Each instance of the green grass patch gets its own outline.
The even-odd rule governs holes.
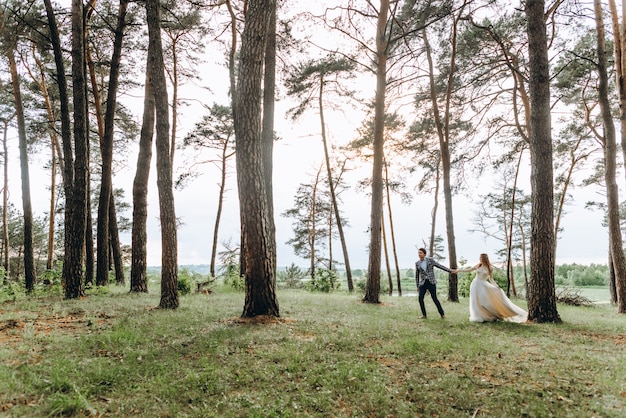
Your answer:
[[[160,301],[157,292],[135,296],[113,286],[106,292],[100,291],[81,300],[67,301],[58,297],[18,299],[0,304],[0,416],[15,417],[69,416],[196,417],[338,417],[439,416],[443,417],[562,416],[620,417],[626,408],[626,322],[613,306],[606,304],[590,307],[558,306],[563,324],[469,323],[467,299],[457,303],[442,302],[448,318],[421,320],[416,297],[383,297],[380,305],[362,304],[359,295],[340,292],[325,294],[294,290],[279,290],[281,319],[258,322],[239,320],[245,295],[217,288],[211,295],[191,294],[181,297],[181,307],[174,311],[154,309]],[[427,311],[437,312],[428,298]]]

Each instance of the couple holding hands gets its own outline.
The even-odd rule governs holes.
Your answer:
[[[493,267],[490,262],[487,254],[480,254],[479,263],[473,267],[462,269],[450,269],[442,265],[430,257],[426,257],[426,252],[425,248],[419,248],[418,253],[419,259],[416,263],[416,284],[418,288],[418,298],[423,319],[427,317],[424,302],[424,296],[428,290],[442,319],[446,316],[436,294],[436,278],[434,272],[435,267],[450,273],[469,272],[476,271],[476,275],[470,286],[470,298],[469,309],[471,322],[485,322],[498,320],[521,323],[526,321],[528,313],[523,309],[512,303],[501,288],[493,281]]]

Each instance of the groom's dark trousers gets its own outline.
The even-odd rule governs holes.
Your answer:
[[[443,316],[444,312],[442,307],[438,299],[436,289],[436,285],[431,283],[430,281],[426,280],[419,288],[419,294],[418,298],[422,314],[425,318],[427,316],[424,303],[424,297],[427,291],[429,292],[438,311],[441,316]]]

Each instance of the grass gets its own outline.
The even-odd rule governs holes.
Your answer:
[[[563,324],[469,323],[467,299],[457,303],[443,302],[448,319],[440,320],[431,301],[427,299],[428,320],[417,320],[419,308],[415,297],[382,297],[382,305],[361,304],[359,295],[346,293],[318,294],[285,289],[278,292],[281,314],[279,320],[240,321],[244,294],[219,289],[211,295],[192,294],[181,298],[181,307],[175,311],[158,310],[159,292],[135,296],[113,286],[108,293],[101,291],[82,300],[69,301],[48,297],[21,299],[0,304],[0,417],[85,416],[128,417],[394,417],[421,416],[458,417],[619,417],[626,409],[626,318],[608,304],[590,308],[558,306]]]

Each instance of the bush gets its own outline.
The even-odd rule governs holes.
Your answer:
[[[178,291],[180,295],[186,295],[190,293],[194,282],[193,275],[188,269],[181,269],[178,274]]]
[[[339,288],[340,284],[337,275],[334,271],[326,269],[317,269],[315,273],[315,277],[305,284],[305,288],[310,291],[324,292],[328,293]]]
[[[243,276],[231,275],[226,275],[228,276],[223,276],[223,281],[224,285],[233,289],[234,290],[239,291],[243,291],[245,288],[245,279]]]
[[[608,282],[608,277],[605,272],[592,268],[586,268],[582,270],[572,271],[571,270],[570,275],[571,279],[574,286],[605,286]]]
[[[287,288],[298,288],[302,287],[302,280],[306,277],[306,273],[299,267],[293,263],[283,271],[277,271],[277,283],[280,287]]]

